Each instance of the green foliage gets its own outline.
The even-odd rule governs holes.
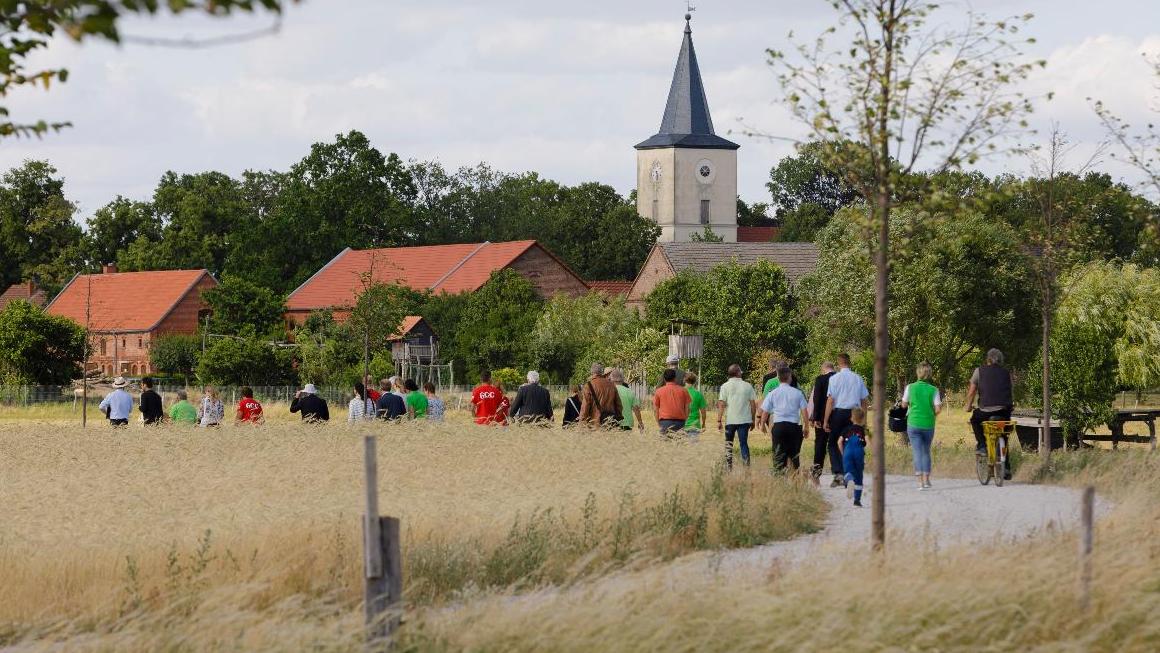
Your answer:
[[[203,292],[202,297],[212,311],[209,328],[212,333],[230,335],[252,335],[281,337],[283,329],[284,302],[269,289],[259,286],[244,278],[232,275],[224,275],[219,285]]]
[[[468,297],[454,336],[459,346],[459,352],[466,357],[468,373],[473,375],[484,369],[521,366],[528,360],[529,342],[544,303],[528,280],[514,270],[506,269],[494,272],[486,284]]]
[[[84,329],[67,318],[48,315],[41,309],[24,300],[10,302],[0,313],[0,383],[15,384],[65,384],[78,377],[84,352]]]
[[[507,391],[511,391],[516,389],[526,380],[526,374],[515,368],[511,367],[498,368],[492,371],[492,381],[499,384]]]
[[[828,222],[835,212],[861,199],[861,194],[837,171],[831,168],[825,147],[819,142],[815,141],[799,146],[796,156],[784,157],[770,172],[770,181],[766,183],[774,204],[777,208],[776,216],[782,226],[778,239],[786,242],[812,241],[814,233]]]
[[[1160,385],[1160,290],[1160,269],[1104,263],[1092,263],[1074,271],[1064,281],[1065,293],[1058,308],[1050,348],[1052,376],[1051,385],[1053,413],[1064,421],[1070,436],[1108,421],[1112,415],[1112,405],[1116,392],[1122,389],[1144,390]],[[1041,395],[1041,388],[1036,387],[1036,399]]]
[[[710,225],[706,224],[703,228],[702,232],[691,234],[690,241],[695,242],[719,243],[724,242],[724,238],[716,234],[712,229]]]
[[[56,169],[46,162],[30,160],[6,172],[0,180],[0,289],[24,280],[33,280],[50,289],[61,287],[77,270],[82,254],[82,231],[73,221],[75,206],[63,196],[63,179],[58,177]],[[4,38],[0,36],[0,52]]]
[[[215,338],[200,358],[198,365],[198,378],[203,383],[218,385],[294,385],[298,383],[298,376],[294,371],[292,350],[281,348],[254,338],[230,338]]]
[[[365,363],[369,365],[369,357],[389,349],[388,339],[398,333],[404,319],[408,315],[406,303],[399,298],[409,297],[410,291],[395,285],[371,283],[367,277],[366,285],[351,311],[346,325],[351,335],[355,336],[365,356]]]
[[[891,354],[887,380],[897,388],[911,378],[917,362],[929,361],[935,369],[935,380],[950,387],[962,386],[964,363],[973,360],[980,351],[995,346],[1002,348],[1012,365],[1025,365],[1033,355],[1038,328],[1037,291],[1027,255],[1021,253],[1020,241],[1012,230],[975,214],[960,214],[951,219],[934,218],[914,209],[900,208],[891,215],[891,230],[897,235],[891,247],[890,290]],[[861,235],[868,218],[861,209],[841,210],[818,236],[820,252],[818,270],[801,281],[801,296],[810,298],[810,349],[814,359],[830,357],[843,350],[868,350],[873,348],[874,316],[873,267],[868,246]]]
[[[118,196],[113,201],[96,211],[94,215],[87,220],[88,229],[85,235],[85,255],[90,269],[97,269],[101,264],[116,263],[121,252],[127,249],[136,240],[143,239],[149,242],[159,242],[163,234],[161,220],[155,215],[152,203],[134,201]]]
[[[302,380],[320,385],[344,385],[351,384],[360,378],[363,354],[363,338],[352,332],[348,323],[336,323],[329,312],[317,311],[308,317],[305,324],[295,332],[295,341],[297,345],[298,373]]]
[[[752,204],[745,203],[739,196],[737,199],[737,210],[736,217],[738,226],[775,226],[776,222],[775,219],[769,216],[770,205],[762,202],[756,202]]]
[[[580,383],[588,378],[591,365],[598,362],[605,366],[611,366],[621,368],[629,382],[653,383],[662,374],[668,349],[667,331],[644,326],[633,332],[615,340],[594,343],[577,361],[570,379],[570,383]]]
[[[715,384],[724,380],[727,367],[734,362],[745,366],[762,349],[774,349],[785,353],[791,361],[800,362],[806,357],[803,345],[805,329],[783,271],[775,264],[764,260],[746,267],[731,261],[718,265],[705,275],[684,271],[659,284],[646,299],[647,321],[659,332],[667,331],[670,319],[685,319],[700,322],[705,338],[705,353],[701,362],[704,381]]]
[[[167,334],[155,338],[151,343],[149,352],[152,368],[173,375],[179,375],[188,380],[197,368],[201,350],[202,342],[200,337],[193,335]]]
[[[625,308],[623,298],[606,298],[598,294],[592,293],[573,298],[561,295],[547,301],[530,337],[530,364],[551,375],[552,379],[561,380],[586,377],[590,363],[635,337],[642,325],[635,311]],[[586,364],[580,365],[580,359],[589,359]]]
[[[65,83],[69,71],[60,68],[27,69],[28,60],[38,56],[37,51],[47,48],[55,36],[64,35],[76,41],[96,37],[116,42],[120,42],[119,21],[126,15],[157,14],[162,7],[174,14],[192,11],[221,17],[237,10],[250,12],[260,8],[278,12],[284,4],[284,0],[172,0],[168,2],[157,0],[55,0],[51,2],[5,2],[0,9],[0,20],[5,28],[0,45],[0,97],[7,97],[9,93],[23,86],[42,86],[47,91],[53,82]],[[17,136],[38,136],[70,126],[68,122],[50,122],[39,120],[29,123],[10,120],[8,107],[0,107],[0,137]]]

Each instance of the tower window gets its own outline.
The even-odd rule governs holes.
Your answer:
[[[710,200],[701,200],[700,205],[700,223],[705,225],[710,224],[710,220],[711,216],[710,211]]]
[[[659,200],[655,199],[652,202],[652,219],[655,221],[659,221]]]

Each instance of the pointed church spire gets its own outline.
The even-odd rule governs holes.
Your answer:
[[[713,149],[738,149],[739,145],[715,135],[702,79],[692,39],[691,15],[687,13],[683,39],[672,81],[663,118],[657,134],[636,146],[637,150],[663,147],[689,147]]]

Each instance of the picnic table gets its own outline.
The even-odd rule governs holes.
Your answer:
[[[1154,451],[1157,445],[1156,432],[1156,422],[1160,415],[1160,408],[1138,408],[1134,409],[1117,409],[1112,420],[1108,424],[1110,435],[1084,433],[1079,436],[1079,441],[1096,442],[1112,442],[1112,449],[1117,449],[1120,442],[1148,444]],[[1042,427],[1042,412],[1033,410],[1013,410],[1012,420],[1016,422],[1016,431],[1022,446],[1026,449],[1038,450],[1039,434]],[[1051,433],[1051,448],[1056,449],[1065,446],[1062,425],[1058,419],[1052,419],[1050,423]],[[1125,425],[1132,422],[1147,423],[1149,435],[1125,435],[1124,430]],[[1076,448],[1080,447],[1080,442],[1067,443]]]

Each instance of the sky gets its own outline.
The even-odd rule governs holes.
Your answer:
[[[534,171],[563,183],[604,182],[627,194],[635,182],[635,144],[654,134],[659,125],[682,35],[686,5],[682,0],[593,0],[571,3],[543,0],[492,0],[486,3],[443,0],[305,0],[287,10],[275,35],[233,45],[194,49],[58,40],[33,60],[33,65],[68,67],[71,78],[49,90],[21,89],[4,99],[15,120],[70,120],[75,127],[39,140],[7,139],[0,146],[0,170],[30,158],[48,159],[66,179],[66,195],[78,203],[81,221],[118,195],[147,200],[163,172],[284,170],[307,154],[311,144],[357,128],[380,150],[416,160],[438,160],[451,169],[483,162],[510,172]],[[1025,33],[1038,39],[1028,53],[1048,62],[1026,85],[1027,93],[1055,98],[1040,105],[1031,122],[1042,133],[1057,121],[1075,144],[1077,165],[1105,138],[1087,98],[1101,98],[1130,122],[1141,123],[1160,109],[1160,91],[1142,54],[1160,55],[1160,3],[1155,0],[975,0],[968,5],[951,1],[940,14],[954,20],[969,8],[993,18],[1028,13],[1037,15]],[[766,60],[766,48],[786,49],[788,32],[810,38],[832,24],[835,15],[824,0],[705,0],[694,3],[693,36],[717,133],[739,142],[739,192],[746,201],[768,201],[768,169],[793,151],[792,140],[762,140],[742,134],[746,126],[793,140],[805,134],[781,104],[782,93]],[[121,27],[126,35],[204,38],[251,31],[274,22],[266,15],[216,20],[200,17],[132,19]],[[981,164],[988,173],[1029,171],[1027,158],[1004,158]],[[1100,168],[1131,183],[1132,172],[1105,154]]]

